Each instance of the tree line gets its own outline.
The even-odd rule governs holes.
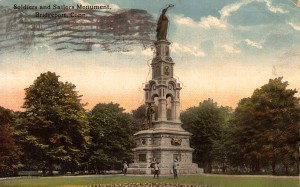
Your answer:
[[[85,104],[81,102],[81,95],[79,95],[74,84],[67,82],[63,82],[59,81],[59,76],[51,72],[47,72],[41,74],[32,85],[25,89],[25,97],[23,107],[25,112],[16,112],[0,107],[0,176],[7,176],[16,175],[17,170],[40,170],[46,175],[53,175],[53,171],[58,171],[62,174],[69,172],[73,173],[77,171],[91,171],[95,173],[100,173],[105,170],[116,169],[121,169],[123,161],[132,159],[132,153],[131,149],[135,146],[133,134],[138,131],[136,121],[131,114],[125,113],[125,110],[115,103],[98,103],[90,112],[84,109]]]
[[[0,107],[0,176],[9,176],[16,175],[19,170],[40,170],[46,175],[52,175],[55,170],[62,174],[69,172],[87,171],[95,173],[100,173],[106,170],[121,169],[123,161],[131,161],[133,157],[131,149],[135,147],[135,143],[133,134],[141,129],[145,118],[146,106],[142,105],[128,114],[118,103],[98,103],[90,112],[84,109],[85,103],[81,103],[81,96],[73,83],[59,81],[59,76],[52,72],[46,72],[37,77],[33,84],[25,89],[25,97],[23,106],[24,112],[17,112]],[[241,99],[236,108],[220,106],[211,99],[202,101],[198,106],[192,107],[182,112],[181,117],[184,128],[193,134],[191,138],[191,146],[195,149],[193,157],[194,161],[208,173],[217,171],[226,172],[237,172],[258,173],[266,170],[276,174],[276,170],[283,167],[286,173],[293,172],[299,168],[299,128],[300,112],[299,99],[295,95],[298,91],[287,88],[288,84],[281,78],[270,79],[268,83],[255,90],[250,98]]]
[[[218,168],[221,172],[246,173],[261,173],[284,174],[299,174],[299,160],[300,156],[299,152],[300,128],[300,111],[299,98],[296,97],[297,90],[293,89],[288,89],[288,82],[283,82],[283,77],[272,79],[267,83],[259,88],[255,89],[251,97],[241,99],[235,109],[228,107],[219,106],[211,98],[200,103],[198,107],[193,107],[188,109],[181,114],[181,118],[184,128],[193,133],[191,140],[192,147],[195,148],[194,155],[194,161],[200,164],[208,173],[212,172],[213,167]]]

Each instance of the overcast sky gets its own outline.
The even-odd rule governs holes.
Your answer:
[[[146,10],[156,22],[162,9],[168,4],[173,3],[175,7],[168,10],[169,26],[168,39],[171,43],[171,55],[175,63],[175,76],[182,85],[181,96],[181,110],[194,106],[205,99],[211,98],[220,105],[235,107],[240,99],[251,96],[255,89],[267,83],[269,79],[283,76],[285,81],[289,81],[289,88],[300,90],[300,8],[296,6],[298,0],[191,0],[187,1],[179,0],[170,1],[150,0],[47,0],[41,2],[37,0],[18,1],[6,0],[0,0],[0,5],[11,7],[15,4],[42,5],[74,5],[78,4],[89,5],[103,4],[110,6],[112,13],[122,10],[133,9]],[[128,51],[108,52],[104,50],[80,51],[74,51],[56,50],[55,46],[42,42],[34,45],[28,50],[8,50],[0,45],[0,105],[14,110],[21,110],[24,96],[24,89],[30,86],[39,74],[49,71],[56,72],[61,81],[67,81],[75,84],[79,93],[83,95],[83,102],[89,103],[86,109],[90,109],[100,102],[113,102],[118,103],[129,112],[144,103],[143,85],[151,78],[149,65],[153,56],[153,51],[149,45],[133,44]],[[155,32],[152,37],[154,41]],[[96,44],[93,48],[97,48]]]

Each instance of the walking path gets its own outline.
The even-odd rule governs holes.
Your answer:
[[[212,176],[216,177],[220,176],[225,177],[256,177],[275,178],[299,178],[300,180],[300,176],[283,176],[265,175],[235,175],[217,174],[197,174],[199,175],[191,174],[181,174],[181,176]],[[101,177],[105,178],[112,177],[142,177],[149,176],[153,177],[153,175],[142,175],[128,174],[125,176],[122,174],[107,174],[105,175],[76,175],[72,176],[68,175],[58,176],[53,176],[53,178],[59,178],[57,177],[66,178],[72,178],[79,177],[86,178],[93,177],[97,177],[101,178]],[[33,178],[40,178],[36,176],[23,176],[21,177],[12,177],[0,178],[0,182],[2,180],[12,180],[16,179]],[[159,175],[163,177],[169,177],[167,176],[173,177],[173,174],[169,174],[171,175]],[[47,178],[52,178],[48,176],[47,176]]]

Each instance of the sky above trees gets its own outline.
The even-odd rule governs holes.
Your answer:
[[[133,0],[127,1],[116,0],[112,1],[104,0],[100,3],[110,5],[111,9],[106,15],[114,15],[118,12],[134,9],[145,10],[144,14],[151,14],[148,21],[155,23],[150,38],[155,40],[155,24],[162,9],[168,4],[172,3],[176,6],[168,11],[169,22],[169,32],[167,37],[171,43],[171,55],[175,63],[175,76],[182,85],[181,98],[181,110],[198,104],[202,100],[210,98],[222,105],[236,107],[239,100],[245,97],[250,97],[254,90],[268,82],[270,78],[283,76],[285,81],[289,82],[289,88],[300,90],[300,51],[297,45],[300,41],[300,8],[296,6],[297,0],[234,0],[220,1],[216,0],[164,1]],[[135,43],[127,45],[120,44],[127,50],[111,51],[105,51],[101,45],[93,45],[91,51],[79,51],[57,50],[57,46],[44,41],[37,42],[25,50],[17,49],[8,50],[0,42],[0,105],[18,111],[22,105],[25,92],[24,88],[28,87],[39,74],[49,71],[55,72],[60,75],[62,81],[68,81],[75,84],[84,102],[90,103],[85,108],[90,109],[98,102],[113,102],[118,103],[129,112],[144,103],[143,85],[151,78],[150,65],[153,54],[151,43]],[[77,6],[75,4],[92,5],[100,4],[95,0],[83,0],[35,1],[23,0],[22,4],[47,5],[52,4]],[[14,4],[20,4],[18,1],[1,0],[0,5],[6,7],[12,8]],[[107,42],[114,46],[115,39],[108,37]],[[8,32],[1,28],[1,34]]]

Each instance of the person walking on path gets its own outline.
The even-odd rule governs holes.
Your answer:
[[[124,177],[126,175],[128,166],[126,160],[123,164],[123,169]]]
[[[154,179],[156,175],[158,180],[159,175],[159,164],[160,163],[156,162],[154,164]]]
[[[177,178],[178,178],[177,169],[178,164],[176,158],[173,163],[173,169],[174,179]]]

